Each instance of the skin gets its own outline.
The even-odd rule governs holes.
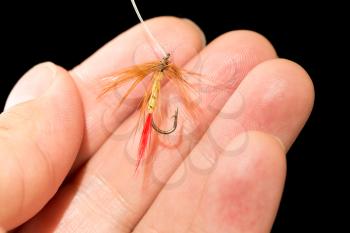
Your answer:
[[[153,152],[152,161],[144,164],[144,172],[134,174],[137,145],[125,134],[135,127],[138,118],[137,101],[130,101],[118,108],[118,96],[113,93],[97,100],[100,88],[96,83],[107,75],[123,67],[155,59],[139,25],[121,34],[71,71],[67,71],[51,63],[39,64],[23,76],[9,95],[4,112],[0,115],[0,224],[4,230],[15,229],[19,232],[65,232],[212,232],[270,232],[279,205],[286,172],[285,155],[305,123],[312,108],[314,97],[313,85],[307,73],[298,65],[290,61],[278,58],[271,44],[259,34],[249,31],[233,31],[224,34],[207,45],[200,29],[192,21],[171,17],[160,17],[149,20],[148,24],[158,40],[170,51],[176,64],[192,71],[200,63],[201,79],[206,86],[215,87],[224,84],[224,90],[202,92],[199,106],[202,112],[193,122],[184,116],[186,111],[181,101],[174,102],[179,109],[179,127],[169,139],[162,137],[155,139],[158,146]],[[178,95],[171,84],[166,82],[162,88],[162,98],[166,99]],[[130,95],[131,99],[139,97],[143,92],[142,85]],[[184,137],[184,130],[192,133]]]

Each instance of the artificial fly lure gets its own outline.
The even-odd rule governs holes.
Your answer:
[[[146,149],[150,143],[152,129],[156,131],[157,133],[166,135],[174,132],[177,128],[178,116],[178,109],[176,109],[173,117],[173,123],[171,129],[162,129],[154,122],[154,114],[157,108],[159,108],[161,84],[162,80],[165,78],[173,82],[178,88],[187,108],[189,108],[190,104],[189,99],[186,93],[186,88],[191,88],[190,84],[183,78],[185,74],[192,73],[182,70],[170,61],[171,54],[167,53],[153,35],[142,18],[134,0],[130,0],[138,17],[150,40],[162,54],[162,59],[155,61],[148,62],[143,64],[133,66],[124,69],[104,79],[106,82],[101,95],[108,93],[129,82],[132,82],[126,94],[120,99],[119,106],[128,96],[146,77],[151,76],[151,83],[145,93],[141,102],[140,114],[140,120],[143,119],[144,123],[139,145],[135,172],[138,168],[145,155]]]

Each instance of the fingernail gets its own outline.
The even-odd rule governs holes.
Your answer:
[[[5,110],[15,105],[31,100],[35,99],[43,94],[49,89],[55,78],[56,72],[56,67],[53,63],[49,62],[45,62],[35,66],[26,73],[17,83],[12,90],[6,102]]]

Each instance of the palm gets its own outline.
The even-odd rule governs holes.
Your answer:
[[[289,148],[305,122],[311,109],[313,98],[312,85],[306,73],[294,63],[276,58],[275,51],[265,39],[257,34],[245,31],[230,32],[220,37],[204,48],[199,30],[189,21],[167,17],[152,19],[149,24],[159,40],[166,45],[167,51],[174,51],[175,63],[190,69],[200,64],[201,77],[206,85],[211,82],[214,87],[226,86],[222,89],[215,88],[211,91],[199,91],[201,96],[199,104],[203,114],[193,122],[180,113],[185,112],[182,102],[176,102],[179,112],[179,127],[173,135],[158,137],[149,163],[144,164],[138,174],[134,175],[138,133],[134,137],[132,132],[138,119],[137,101],[129,101],[118,108],[118,96],[111,94],[102,99],[96,98],[99,94],[98,80],[119,68],[155,59],[142,45],[148,45],[139,26],[121,35],[69,73],[77,87],[75,88],[69,74],[59,68],[55,76],[60,76],[60,85],[65,86],[52,106],[45,107],[45,112],[35,113],[33,117],[43,120],[50,125],[50,130],[35,126],[33,140],[27,142],[28,146],[19,157],[25,161],[24,170],[13,179],[11,192],[0,195],[0,204],[8,209],[7,216],[0,211],[0,225],[11,229],[35,216],[18,229],[23,232],[83,232],[268,232],[271,228],[283,188],[285,169],[285,149]],[[21,119],[23,107],[19,106],[4,114],[3,118]],[[9,97],[8,105],[14,105],[24,88],[19,84]],[[171,99],[173,94],[170,82],[162,89],[163,99]],[[4,146],[6,153],[19,153],[17,148]],[[130,94],[130,100],[140,97],[141,89]],[[25,104],[49,104],[44,101],[32,101]],[[69,173],[65,183],[61,183]],[[8,143],[5,139],[0,145]]]

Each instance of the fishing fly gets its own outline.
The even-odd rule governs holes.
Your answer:
[[[159,134],[168,135],[173,133],[177,129],[179,112],[177,107],[172,117],[173,123],[171,128],[163,129],[156,124],[154,115],[160,104],[160,98],[161,84],[163,79],[167,79],[171,81],[176,85],[187,108],[191,105],[188,95],[186,93],[186,89],[191,88],[190,84],[184,79],[185,74],[190,74],[190,72],[185,71],[176,66],[171,60],[171,54],[166,52],[165,50],[153,35],[143,19],[134,0],[130,0],[134,9],[144,29],[150,40],[155,47],[161,54],[162,58],[158,60],[136,65],[123,69],[104,79],[106,82],[102,91],[102,95],[112,91],[127,83],[131,83],[126,93],[120,100],[119,105],[121,105],[131,92],[147,77],[151,76],[151,84],[147,87],[140,104],[140,121],[143,121],[143,127],[139,144],[136,165],[136,172],[145,155],[146,149],[150,143],[152,129]]]

